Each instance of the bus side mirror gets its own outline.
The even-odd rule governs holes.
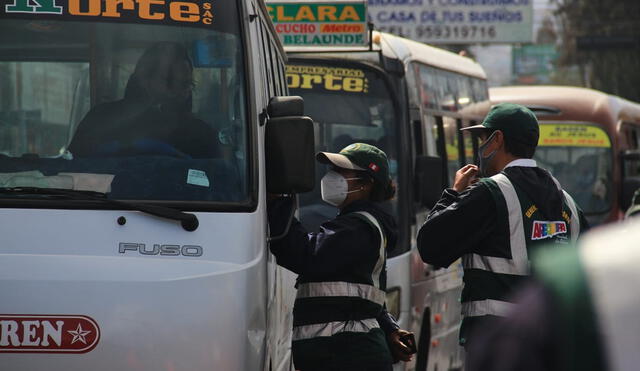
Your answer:
[[[303,98],[293,96],[291,97],[276,97],[272,98],[268,107],[269,118],[266,124],[265,134],[266,180],[267,192],[277,194],[288,194],[308,192],[313,189],[315,182],[314,128],[312,119],[303,115]]]
[[[443,163],[441,157],[425,156],[417,156],[415,168],[415,184],[416,188],[415,193],[417,202],[422,206],[432,208],[439,199],[444,186],[442,175],[443,171],[442,170]]]

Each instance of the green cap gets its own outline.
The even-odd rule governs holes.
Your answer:
[[[388,184],[390,180],[388,160],[386,154],[381,150],[375,146],[363,143],[354,143],[342,149],[339,153],[319,152],[316,156],[317,161],[326,164],[331,164],[339,168],[355,170],[361,171],[365,171],[372,176],[375,181],[383,185]]]
[[[522,144],[537,145],[539,138],[539,128],[538,121],[534,113],[530,110],[522,105],[510,103],[500,103],[493,106],[485,118],[481,125],[477,125],[460,129],[462,130],[481,131],[489,130],[493,131],[498,130],[502,131],[505,136]]]

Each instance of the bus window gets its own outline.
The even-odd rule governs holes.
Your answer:
[[[418,64],[418,68],[420,84],[419,89],[421,97],[421,102],[424,107],[428,109],[439,109],[440,105],[439,92],[436,88],[440,82],[440,80],[435,72],[436,70],[433,68]]]
[[[464,157],[462,165],[471,164],[476,163],[476,157],[474,149],[473,140],[472,134],[467,131],[464,132],[460,131],[460,138],[462,145],[462,150],[464,154]]]
[[[463,136],[465,157],[467,164],[478,164],[478,154],[479,140],[477,136],[472,133],[468,131],[462,132]],[[477,125],[477,121],[470,121],[468,126],[473,126]]]
[[[398,171],[396,137],[396,114],[394,104],[384,79],[378,72],[358,64],[318,63],[291,61],[287,68],[287,78],[290,94],[302,96],[305,101],[305,114],[313,118],[319,128],[320,134],[320,142],[316,149],[337,152],[351,143],[360,142],[377,146],[387,154],[391,177],[397,183]],[[335,216],[337,210],[321,200],[319,186],[314,191],[301,196],[301,220],[310,230],[314,230],[323,222]],[[397,199],[384,204],[392,214],[397,217]],[[317,180],[321,178],[326,171],[325,166],[317,165]]]
[[[474,102],[479,102],[488,101],[489,99],[488,86],[486,80],[475,78],[470,78],[472,91],[473,92]]]
[[[436,118],[429,115],[425,115],[423,119],[424,131],[426,135],[425,142],[426,140],[426,150],[423,154],[430,156],[439,156],[443,152],[438,152],[437,142],[438,134]]]
[[[216,6],[219,17],[213,25],[157,24],[135,18],[109,21],[45,20],[23,14],[15,19],[4,19],[0,24],[0,95],[0,182],[2,187],[33,187],[77,189],[80,179],[90,179],[82,190],[93,190],[117,199],[187,201],[244,202],[248,200],[247,131],[243,52],[237,3]]]
[[[462,75],[452,75],[456,83],[456,90],[455,95],[457,98],[457,103],[458,107],[462,108],[467,106],[474,102],[474,98],[472,88],[472,80],[470,77]]]
[[[601,214],[610,211],[613,188],[612,177],[612,157],[611,142],[606,132],[597,126],[582,124],[567,124],[541,123],[540,128],[540,140],[534,157],[540,167],[547,169],[555,176],[563,187],[575,200],[587,215]]]
[[[459,143],[458,136],[459,132],[456,119],[444,116],[443,119],[444,137],[446,153],[446,159],[448,171],[448,176],[449,184],[453,184],[455,174],[460,167]]]
[[[17,156],[27,153],[36,153],[40,156],[57,156],[67,143],[70,129],[70,117],[76,124],[82,118],[89,108],[89,87],[87,83],[89,72],[89,63],[75,62],[0,62],[0,91],[5,99],[2,103],[3,107],[0,113],[0,153],[10,156]],[[15,89],[15,94],[8,95],[10,89]]]

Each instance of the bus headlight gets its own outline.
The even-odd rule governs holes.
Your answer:
[[[401,307],[401,291],[400,287],[395,287],[387,290],[386,295],[386,307],[388,312],[398,321],[400,317]]]

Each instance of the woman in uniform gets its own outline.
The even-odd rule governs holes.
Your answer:
[[[281,238],[272,242],[270,248],[280,265],[298,274],[296,299],[293,312],[294,320],[292,350],[295,368],[302,371],[334,370],[391,371],[393,359],[408,361],[412,357],[409,349],[399,338],[410,333],[399,329],[395,320],[385,309],[386,271],[386,253],[395,247],[397,232],[393,218],[379,204],[394,197],[395,188],[389,175],[389,168],[386,154],[377,147],[362,143],[354,143],[337,153],[319,152],[316,157],[319,162],[330,165],[330,169],[321,181],[322,200],[340,209],[337,217],[322,224],[317,232],[308,233],[295,217],[287,230],[295,200],[287,197],[273,198],[269,204],[269,221],[272,235],[286,234]]]

